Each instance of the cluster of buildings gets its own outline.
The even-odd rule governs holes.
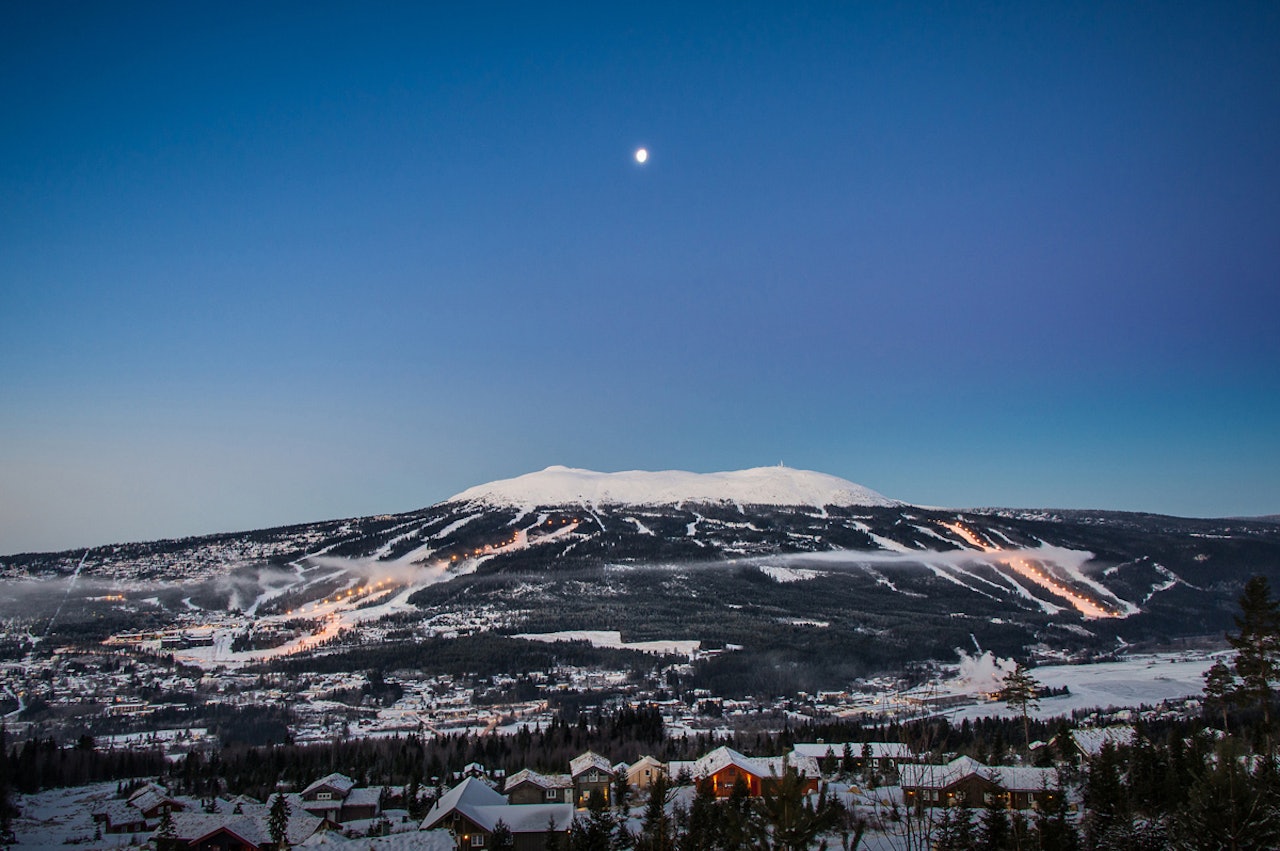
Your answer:
[[[661,776],[677,787],[699,785],[723,799],[742,789],[751,797],[764,795],[788,771],[796,772],[806,792],[816,792],[820,784],[851,768],[860,777],[875,772],[887,786],[899,786],[902,804],[917,808],[995,805],[1018,809],[1049,807],[1063,791],[1056,769],[1021,766],[988,766],[964,756],[945,764],[928,763],[905,745],[894,743],[799,744],[782,757],[750,757],[724,745],[695,760],[665,763],[651,756],[618,765],[590,750],[570,760],[565,773],[540,773],[527,768],[503,778],[473,764],[454,778],[459,781],[435,800],[424,820],[411,819],[401,789],[365,788],[339,772],[319,779],[299,792],[280,794],[289,809],[285,837],[291,846],[338,846],[358,836],[364,848],[444,848],[477,851],[491,846],[494,834],[505,826],[519,851],[547,848],[548,834],[566,836],[576,819],[594,800],[608,806],[624,778],[627,785],[643,794]],[[277,799],[261,802],[244,797],[228,800],[202,801],[169,795],[163,788],[151,783],[101,807],[93,818],[106,833],[149,833],[158,851],[228,851],[262,851],[273,846],[271,810]],[[1113,734],[1087,734],[1080,743],[1083,752],[1094,746]]]

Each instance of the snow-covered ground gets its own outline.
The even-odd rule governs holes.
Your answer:
[[[1042,698],[1039,709],[1030,713],[1033,717],[1046,718],[1069,715],[1076,710],[1124,708],[1158,704],[1163,701],[1200,696],[1203,691],[1205,673],[1219,657],[1211,655],[1156,654],[1135,657],[1118,662],[1045,666],[1031,669],[1030,674],[1044,686],[1053,688],[1068,687],[1070,695]],[[991,716],[1012,717],[1018,713],[999,702],[985,702],[946,713],[955,720]]]
[[[660,654],[693,656],[701,647],[701,642],[696,640],[666,640],[635,642],[623,642],[620,631],[596,630],[580,630],[543,633],[530,633],[518,634],[512,637],[549,643],[571,641],[585,641],[597,647],[636,650],[649,653]]]
[[[85,849],[112,849],[141,844],[150,834],[105,834],[95,840],[95,826],[90,813],[98,806],[116,797],[117,783],[109,782],[67,789],[51,790],[28,796],[17,796],[16,802],[22,813],[14,819],[13,828],[18,841],[11,847],[22,851],[53,848],[70,845]]]

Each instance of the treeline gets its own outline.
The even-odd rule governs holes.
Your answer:
[[[451,638],[436,637],[414,640],[396,640],[392,634],[384,641],[354,645],[309,658],[291,657],[274,661],[249,670],[258,672],[307,673],[333,673],[372,669],[385,671],[410,670],[428,676],[445,674],[482,676],[486,677],[504,674],[516,675],[553,670],[562,666],[591,667],[648,672],[657,664],[658,658],[637,651],[595,647],[584,641],[548,643],[513,638],[489,633]]]
[[[6,731],[0,727],[0,790],[7,792],[34,793],[44,789],[76,786],[94,782],[161,774],[169,768],[159,748],[97,749],[90,737],[84,737],[73,747],[63,747],[51,738],[28,740],[10,745]]]

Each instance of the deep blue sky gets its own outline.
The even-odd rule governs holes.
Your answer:
[[[1207,516],[1280,512],[1280,4],[999,4],[669,5],[296,4],[9,4],[0,39],[0,554],[413,509],[477,483],[557,464],[603,469],[725,470],[781,462],[847,477],[894,497],[927,504],[1099,507]]]

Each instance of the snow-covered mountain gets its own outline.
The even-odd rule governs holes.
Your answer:
[[[476,486],[451,497],[447,502],[481,503],[493,506],[512,506],[532,509],[541,506],[583,505],[587,507],[611,505],[653,506],[678,505],[685,503],[722,503],[747,506],[810,506],[821,509],[826,506],[890,506],[902,504],[865,487],[828,474],[779,466],[703,474],[680,471],[632,471],[605,473],[554,465],[538,472]]]
[[[347,628],[391,630],[404,637],[490,629],[513,635],[615,630],[625,642],[702,642],[704,647],[742,646],[724,666],[792,664],[828,671],[837,660],[841,677],[924,658],[952,658],[956,647],[992,649],[1004,655],[1104,648],[1196,635],[1222,636],[1244,581],[1255,572],[1280,580],[1280,525],[1250,520],[1200,520],[1108,512],[1023,510],[947,510],[904,504],[835,476],[780,467],[707,474],[632,471],[608,474],[553,466],[540,472],[478,486],[418,511],[249,532],[0,558],[0,617],[18,619],[35,634],[105,637],[115,632],[198,622],[211,610],[262,625],[324,623],[327,639]],[[302,636],[299,648],[318,643]]]

